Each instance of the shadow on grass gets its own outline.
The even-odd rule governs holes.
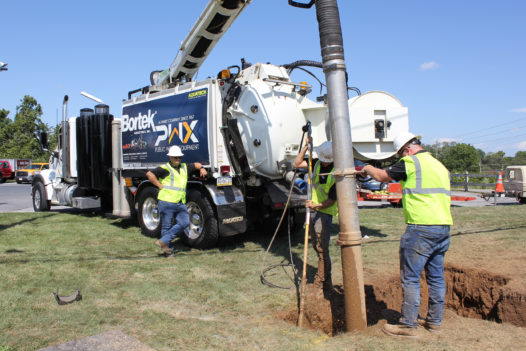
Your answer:
[[[4,224],[0,225],[0,231],[2,231],[15,226],[20,225],[42,219],[48,217],[53,216],[53,214],[46,214],[46,215],[30,218],[24,219],[20,221],[12,223],[5,225]]]

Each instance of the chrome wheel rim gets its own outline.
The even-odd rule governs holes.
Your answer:
[[[145,200],[143,204],[142,212],[142,216],[143,222],[145,226],[148,230],[153,231],[159,226],[160,221],[160,217],[157,202],[156,200],[150,197]]]
[[[201,234],[203,230],[204,224],[204,218],[203,213],[197,204],[193,202],[189,202],[187,205],[189,216],[190,223],[186,234],[190,239],[194,239],[198,238]]]
[[[35,189],[34,196],[34,205],[36,209],[40,209],[41,197],[40,191],[36,190]]]

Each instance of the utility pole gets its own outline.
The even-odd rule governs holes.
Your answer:
[[[341,247],[346,323],[347,331],[365,330],[367,326],[361,247],[362,238],[359,224],[353,152],[349,114],[346,75],[340,19],[336,0],[311,0],[308,4],[289,0],[289,4],[297,7],[308,8],[315,4],[320,36],[321,52],[324,72],[326,77],[330,126],[335,169],[336,179],[336,186],[340,229],[338,243]]]

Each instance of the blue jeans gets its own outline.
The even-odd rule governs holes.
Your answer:
[[[186,205],[182,203],[174,203],[158,200],[158,208],[161,215],[161,241],[173,249],[172,241],[186,229],[189,225],[189,216]],[[174,217],[177,223],[173,224]]]
[[[401,282],[403,290],[403,301],[400,324],[416,327],[420,300],[420,281],[421,273],[425,269],[427,282],[429,287],[429,295],[427,321],[430,324],[441,325],[444,310],[446,289],[444,275],[444,257],[450,242],[449,235],[450,225],[419,225],[409,224],[401,238],[400,247],[400,266]]]

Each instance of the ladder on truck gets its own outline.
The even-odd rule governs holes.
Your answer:
[[[215,45],[226,32],[239,15],[249,3],[251,0],[210,0],[210,1],[193,27],[181,44],[178,54],[168,69],[161,71],[153,72],[151,79],[153,84],[158,86],[175,82],[186,81],[190,81],[212,50]]]

